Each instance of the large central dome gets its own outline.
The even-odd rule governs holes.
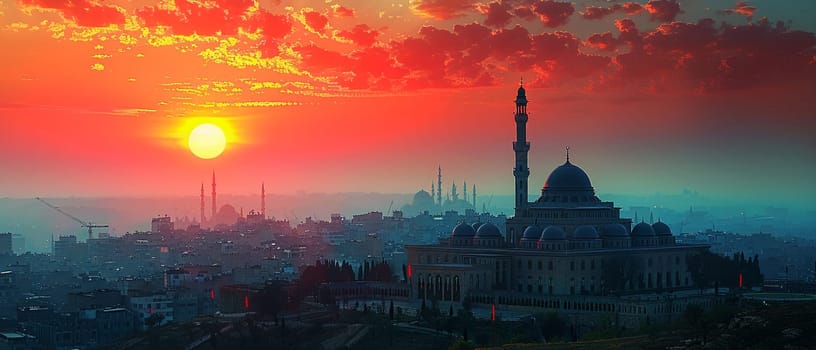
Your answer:
[[[535,202],[535,206],[554,207],[559,207],[594,206],[602,201],[596,196],[588,175],[579,167],[570,163],[569,158],[567,158],[566,162],[552,171],[548,177],[542,189],[542,196]]]
[[[568,161],[554,170],[553,170],[547,179],[544,186],[544,190],[573,191],[592,191],[593,189],[588,175],[579,167],[574,165]]]

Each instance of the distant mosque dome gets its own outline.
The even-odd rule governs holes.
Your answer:
[[[224,224],[229,225],[233,224],[239,220],[240,215],[233,206],[229,204],[225,204],[219,208],[213,221],[217,224]]]
[[[412,205],[421,207],[426,208],[434,206],[434,201],[432,197],[428,192],[424,190],[420,190],[415,194],[413,198]]]
[[[583,225],[576,228],[573,233],[573,239],[595,239],[599,238],[598,233],[594,226],[588,225]]]
[[[565,191],[594,191],[588,176],[580,167],[574,165],[567,160],[564,164],[558,167],[549,174],[544,186],[544,191],[552,190]]]
[[[671,228],[670,230],[669,226],[664,223],[660,221],[658,221],[652,225],[653,231],[654,231],[656,235],[664,236],[668,235],[672,235]]]
[[[655,236],[655,232],[651,225],[647,223],[643,222],[641,222],[634,227],[632,231],[632,236]]]
[[[472,237],[476,235],[476,231],[473,228],[473,227],[463,222],[455,226],[452,232],[452,236],[457,237]]]
[[[500,229],[494,224],[490,222],[488,222],[481,225],[478,229],[476,233],[476,238],[487,238],[502,237]]]
[[[541,228],[535,225],[531,225],[526,228],[523,233],[522,239],[531,240],[538,240],[540,237],[542,232]]]
[[[541,235],[540,240],[565,240],[567,236],[565,231],[559,226],[551,225],[544,229]]]
[[[602,235],[606,237],[624,237],[628,236],[628,233],[626,227],[620,224],[608,224],[603,227]]]

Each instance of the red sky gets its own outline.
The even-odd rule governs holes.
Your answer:
[[[781,203],[789,199],[802,203],[816,193],[813,132],[816,128],[816,3],[808,1],[652,1],[443,0],[393,1],[176,1],[0,0],[0,171],[0,197],[194,194],[215,168],[221,192],[254,193],[263,180],[268,192],[410,192],[429,187],[440,164],[447,181],[475,183],[483,194],[512,192],[513,97],[522,75],[530,98],[531,193],[537,192],[550,170],[563,162],[563,146],[570,145],[574,162],[586,169],[600,193],[673,193],[687,188],[709,194]],[[184,145],[189,129],[206,120],[227,129],[227,150],[211,161],[196,158]]]

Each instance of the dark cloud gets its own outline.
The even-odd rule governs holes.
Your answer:
[[[174,34],[187,35],[195,34],[204,35],[235,35],[240,27],[251,32],[260,30],[268,37],[281,38],[291,32],[291,24],[287,16],[272,14],[263,9],[251,12],[247,11],[253,6],[254,2],[250,0],[222,0],[214,2],[214,6],[206,5],[186,0],[175,0],[175,10],[169,10],[154,6],[149,6],[136,11],[136,15],[148,26],[168,26]]]
[[[569,18],[575,11],[573,4],[570,2],[560,2],[548,0],[540,0],[532,2],[531,8],[545,26],[553,28],[566,24]]]
[[[425,16],[440,20],[445,20],[464,16],[465,12],[472,11],[475,7],[475,0],[412,0],[410,3],[413,10],[418,13]]]
[[[505,27],[514,16],[509,12],[510,6],[504,1],[493,1],[486,4],[481,4],[477,7],[479,11],[486,16],[484,23],[485,25],[498,28]]]
[[[337,36],[350,40],[356,44],[362,46],[368,47],[373,45],[376,41],[376,37],[380,34],[378,31],[371,28],[365,24],[360,24],[349,30],[343,30],[338,32]]]
[[[353,9],[351,9],[341,6],[339,6],[334,9],[334,12],[335,16],[340,17],[354,17],[355,13]]]
[[[614,4],[608,7],[586,6],[584,11],[580,13],[581,17],[585,19],[602,19],[611,14],[618,12],[624,13],[628,15],[633,15],[642,12],[643,8],[640,4],[632,2],[628,2],[623,4]]]
[[[677,0],[649,0],[643,7],[649,12],[652,20],[660,22],[669,22],[674,21],[678,14],[681,13],[680,6]]]
[[[752,6],[748,2],[743,2],[737,1],[734,8],[730,9],[725,9],[718,12],[724,14],[736,14],[744,16],[750,21],[753,17],[757,9],[756,7]]]
[[[586,42],[588,46],[593,47],[599,50],[604,51],[615,51],[620,44],[620,40],[616,38],[609,31],[604,33],[596,33],[587,38]]]
[[[327,28],[328,22],[328,18],[320,13],[313,11],[308,11],[303,13],[304,19],[307,26],[313,30],[319,33],[324,33]]]
[[[21,0],[22,5],[37,7],[44,9],[50,9],[59,11],[65,18],[71,20],[80,26],[93,27],[104,27],[113,24],[123,24],[125,21],[125,15],[120,9],[114,6],[107,5],[103,5],[97,2],[88,0],[75,0],[71,1],[55,0]]]
[[[727,89],[737,89],[816,80],[816,65],[813,58],[816,51],[816,35],[808,32],[791,31],[781,22],[772,24],[764,18],[755,24],[738,25],[716,24],[712,19],[704,19],[694,23],[675,22],[661,25],[651,32],[638,33],[631,22],[618,21],[618,27],[622,30],[618,40],[630,44],[629,52],[614,56],[619,71],[612,79],[619,83],[632,86],[640,85],[689,88],[699,92]]]

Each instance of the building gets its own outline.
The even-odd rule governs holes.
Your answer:
[[[437,244],[407,246],[411,292],[414,299],[430,299],[442,302],[461,303],[466,300],[476,304],[497,304],[509,308],[546,309],[573,314],[587,314],[610,313],[619,323],[635,326],[650,317],[673,318],[683,312],[687,303],[709,303],[696,297],[681,298],[682,291],[695,288],[686,263],[687,256],[709,249],[707,245],[676,243],[669,226],[659,221],[654,223],[640,222],[633,226],[632,220],[620,217],[620,208],[597,197],[586,172],[570,161],[568,147],[565,163],[550,173],[538,199],[530,203],[527,195],[529,172],[527,157],[530,145],[526,138],[527,108],[526,92],[523,86],[518,89],[515,118],[517,139],[513,144],[515,155],[515,215],[507,219],[504,228],[491,222],[462,222],[454,227],[450,236]]]
[[[12,234],[10,233],[0,233],[0,256],[5,255],[12,255],[13,253],[12,240]]]
[[[12,234],[12,249],[14,254],[19,255],[25,254],[28,251],[26,247],[26,242],[25,237],[21,234]]]
[[[158,234],[167,234],[171,233],[174,229],[174,224],[169,216],[162,216],[156,217],[151,220],[151,233]]]
[[[137,320],[137,327],[143,330],[148,328],[145,320],[155,313],[161,316],[161,322],[156,326],[161,326],[174,321],[174,301],[172,297],[164,293],[135,293],[129,297],[129,309],[134,313]]]

